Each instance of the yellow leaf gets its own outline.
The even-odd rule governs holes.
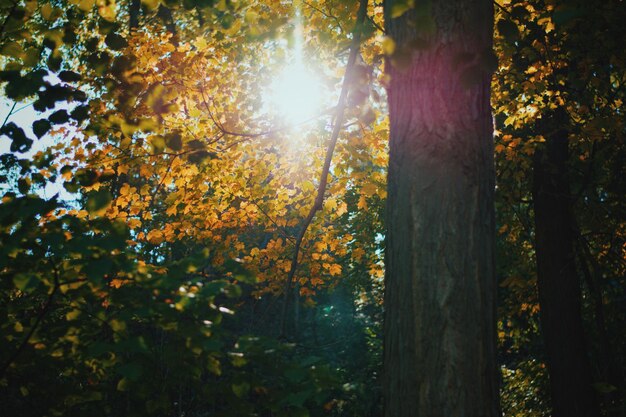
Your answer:
[[[357,204],[357,208],[360,209],[365,209],[368,207],[366,199],[364,195],[361,195]]]
[[[194,46],[200,51],[207,49],[208,45],[205,38],[202,36],[197,36],[194,42]],[[196,111],[198,110],[194,108],[193,110],[197,110]],[[196,117],[192,115],[194,114],[191,115],[194,117]]]
[[[146,164],[144,164],[140,166],[140,175],[144,177],[145,178],[151,178],[149,177],[153,174],[152,173],[148,165]]]
[[[382,41],[382,48],[384,53],[389,56],[393,54],[396,48],[396,42],[390,37],[389,36],[385,36]]]
[[[118,289],[123,285],[124,281],[119,279],[112,279],[110,283],[110,286],[115,288]]]
[[[126,165],[119,165],[117,168],[117,173],[118,175],[127,174],[129,170],[129,167]]]
[[[361,191],[362,195],[365,195],[366,197],[370,197],[374,195],[375,194],[377,190],[377,186],[375,184],[371,183],[366,183],[366,184],[362,186]]]
[[[115,5],[115,3],[108,5],[99,7],[98,10],[99,13],[102,18],[110,22],[114,21],[116,16]]]
[[[80,10],[84,12],[88,12],[91,11],[95,4],[95,0],[79,0],[78,2],[78,6]]]
[[[329,273],[333,276],[340,275],[342,271],[342,269],[341,265],[337,264],[332,264],[329,269]]]
[[[122,321],[115,319],[114,319],[109,322],[109,325],[113,331],[118,332],[126,330],[126,323]]]
[[[159,230],[151,230],[146,237],[149,243],[156,245],[162,243],[165,239],[163,232]]]
[[[131,229],[135,229],[141,226],[142,223],[141,220],[140,220],[136,218],[131,218],[133,219],[128,220],[128,227]]]
[[[52,6],[48,3],[45,3],[41,8],[41,13],[42,17],[46,20],[50,20],[53,10]]]
[[[72,310],[66,314],[66,319],[67,321],[71,321],[75,320],[79,317],[81,313],[80,310]]]
[[[330,210],[334,210],[337,209],[337,201],[334,199],[327,199],[324,205],[326,209]]]
[[[258,15],[254,10],[250,9],[249,8],[245,15],[244,19],[248,24],[252,25],[256,24],[256,23],[258,19]]]
[[[347,204],[344,202],[342,202],[339,206],[336,212],[336,214],[337,216],[341,216],[347,212]]]
[[[153,10],[159,5],[160,1],[161,0],[141,0],[141,3],[147,6],[149,9]]]

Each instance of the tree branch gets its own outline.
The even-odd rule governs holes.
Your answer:
[[[2,366],[0,369],[0,379],[4,377],[7,370],[15,361],[26,347],[45,316],[48,312],[52,304],[53,299],[60,286],[59,282],[58,273],[55,267],[54,272],[54,285],[51,291],[48,295],[46,302],[38,314],[35,321],[26,336],[17,349]]]
[[[289,298],[296,271],[297,271],[299,254],[302,243],[307,230],[315,216],[316,212],[322,209],[325,191],[327,186],[329,170],[335,148],[343,122],[345,110],[347,106],[347,97],[353,69],[355,65],[360,46],[362,26],[366,17],[368,0],[360,0],[359,8],[350,48],[350,52],[342,85],[340,96],[338,101],[333,129],[327,150],[315,201],[303,223],[300,232],[297,236],[290,268],[285,284],[283,294],[284,299],[282,309],[280,321],[281,337],[285,337],[286,323],[286,316],[289,303]]]

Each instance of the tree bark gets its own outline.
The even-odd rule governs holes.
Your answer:
[[[482,66],[491,54],[493,17],[492,1],[451,0],[432,3],[418,0],[413,9],[397,18],[390,18],[395,2],[387,0],[385,13],[388,33],[396,42],[396,51],[387,66],[389,77],[390,155],[388,179],[384,338],[384,375],[383,384],[385,417],[490,417],[500,415],[498,401],[495,328],[494,217],[494,195],[493,130],[490,103],[490,71]]]
[[[580,283],[576,268],[573,224],[571,214],[571,198],[567,172],[568,156],[568,135],[566,130],[562,129],[547,137],[545,147],[536,151],[533,164],[533,200],[535,216],[535,239],[541,326],[547,354],[547,367],[549,372],[553,412],[553,417],[594,417],[600,415],[594,390],[590,362],[585,344],[581,307],[581,294]]]

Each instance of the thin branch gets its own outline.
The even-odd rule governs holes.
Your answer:
[[[280,321],[281,337],[285,337],[286,323],[286,317],[292,285],[299,261],[300,248],[307,230],[315,216],[316,212],[322,209],[333,153],[342,127],[345,110],[347,106],[347,97],[352,74],[360,46],[362,25],[366,17],[368,0],[360,0],[360,3],[350,48],[350,53],[346,67],[341,91],[336,110],[336,116],[334,121],[332,134],[328,146],[315,201],[303,223],[296,240],[294,251],[289,272],[285,284],[283,294],[284,299]]]
[[[386,30],[377,23],[376,23],[372,17],[368,15],[367,18],[374,27],[382,33],[386,35],[387,34]]]
[[[9,119],[12,114],[13,116],[13,112],[17,104],[17,102],[15,101],[9,112],[3,122],[1,126],[0,125],[0,129],[4,127]]]
[[[309,118],[295,124],[253,133],[241,132],[232,131],[223,126],[215,116],[208,102],[209,101],[205,93],[203,85],[199,88],[203,103],[212,122],[222,134],[216,139],[218,140],[225,136],[230,136],[239,137],[240,139],[224,147],[219,149],[219,151],[225,151],[241,143],[249,140],[271,135],[277,133],[291,129],[295,126],[300,126],[308,123],[330,113],[332,109],[327,109]],[[217,141],[213,139],[210,143],[214,143]]]
[[[326,17],[326,18],[334,20],[337,26],[342,33],[344,32],[344,29],[339,18],[331,13],[330,11],[326,12],[310,3],[303,0],[303,4]]]
[[[52,304],[52,302],[60,286],[59,284],[58,271],[54,267],[54,285],[51,291],[48,295],[46,302],[38,314],[35,321],[27,334],[17,349],[2,366],[0,369],[0,379],[4,377],[6,372],[24,350],[45,316],[48,312]]]
[[[271,217],[256,201],[240,196],[235,196],[231,193],[228,193],[232,196],[238,198],[242,201],[255,206],[271,223],[275,226],[277,231],[287,240],[294,242],[295,238],[292,236]]]

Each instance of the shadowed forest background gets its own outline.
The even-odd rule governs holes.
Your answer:
[[[497,375],[484,372],[499,395],[488,408],[509,417],[559,417],[626,416],[626,127],[623,108],[626,94],[626,5],[623,0],[498,0],[491,2],[416,0],[373,1],[171,0],[0,0],[0,195],[0,413],[4,416],[384,416],[390,417],[397,379],[392,363],[383,360],[386,317],[414,317],[435,336],[446,330],[413,305],[384,303],[385,284],[399,282],[384,260],[402,258],[404,242],[389,244],[388,228],[403,229],[391,216],[402,191],[388,186],[390,135],[398,157],[415,153],[393,139],[393,122],[410,113],[390,94],[424,85],[424,57],[445,55],[445,32],[457,22],[457,5],[468,7],[472,28],[487,35],[447,58],[445,68],[431,68],[433,76],[448,75],[461,96],[475,94],[492,112],[459,105],[460,126],[483,115],[493,122],[494,142],[487,143],[486,173],[495,175],[495,196],[489,179],[485,212],[468,199],[467,209],[495,231],[495,246],[484,240],[489,264],[493,245],[495,285],[492,292],[454,293],[431,316],[454,309],[457,298],[489,308],[495,295],[493,339],[497,339]],[[410,242],[411,251],[436,251],[444,259],[455,258],[454,225],[440,233],[436,248],[418,237]],[[456,130],[437,109],[455,107],[441,96],[411,95],[432,113],[433,130]],[[449,208],[434,187],[406,187],[412,199],[434,206],[433,225]],[[459,386],[430,397],[455,397],[475,381],[458,370]],[[473,153],[446,141],[460,165],[473,164]],[[415,346],[408,342],[408,351],[439,351],[439,342]],[[461,340],[454,349],[471,351],[472,341]],[[448,169],[428,159],[433,172]],[[441,408],[429,415],[452,417]],[[455,367],[440,371],[455,379]],[[393,417],[415,417],[411,409]],[[422,368],[408,369],[418,379]],[[459,416],[476,417],[461,408]]]

